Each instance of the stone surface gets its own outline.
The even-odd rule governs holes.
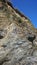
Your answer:
[[[17,10],[18,9],[13,8],[13,5],[12,8],[9,1],[9,3],[7,2],[2,2],[2,0],[0,0],[1,5],[0,6],[1,7],[0,10],[0,65],[37,65],[37,31],[32,24],[29,19]],[[35,39],[34,37],[35,35]],[[4,1],[5,0],[3,0],[3,1]],[[3,4],[2,5],[2,3],[3,3]],[[32,39],[33,39],[33,40],[32,41]]]

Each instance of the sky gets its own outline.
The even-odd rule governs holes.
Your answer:
[[[16,8],[26,16],[30,19],[35,28],[37,28],[37,0],[11,0],[11,2],[15,8]]]

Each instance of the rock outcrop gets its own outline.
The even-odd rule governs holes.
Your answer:
[[[37,31],[34,27],[29,19],[16,9],[11,5],[11,3],[5,0],[0,0],[0,65],[37,65]]]

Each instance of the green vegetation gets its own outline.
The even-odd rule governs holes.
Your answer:
[[[22,23],[22,20],[20,19],[17,21],[20,23]]]

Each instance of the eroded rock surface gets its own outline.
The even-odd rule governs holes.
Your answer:
[[[2,2],[2,0],[0,0],[1,5],[0,6],[0,65],[37,65],[37,32],[35,28],[33,26],[28,18],[22,14],[16,9],[12,7],[6,2]]]

